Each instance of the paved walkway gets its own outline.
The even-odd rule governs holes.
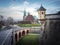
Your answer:
[[[29,33],[28,35],[41,35],[39,34]]]

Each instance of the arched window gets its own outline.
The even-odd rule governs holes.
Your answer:
[[[43,15],[43,12],[42,13]]]

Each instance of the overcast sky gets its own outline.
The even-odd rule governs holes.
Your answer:
[[[40,7],[42,3],[43,7],[47,9],[46,12],[47,13],[52,14],[50,13],[55,13],[60,10],[60,0],[0,0],[0,15],[2,15],[6,17],[14,17],[12,18],[22,20],[23,18],[23,12],[25,8],[28,13],[29,11],[31,15],[32,14],[34,16],[38,17],[38,14],[37,9],[40,8]]]

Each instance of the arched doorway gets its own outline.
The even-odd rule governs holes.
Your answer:
[[[29,32],[29,30],[27,30],[27,35]]]
[[[19,38],[21,38],[21,32],[19,32]]]
[[[15,41],[17,41],[17,32],[15,35]]]
[[[26,35],[25,34],[25,31],[22,31],[22,36]]]

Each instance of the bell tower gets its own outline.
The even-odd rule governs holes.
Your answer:
[[[41,21],[45,21],[46,17],[46,10],[41,4],[41,6],[38,10],[39,20]]]
[[[39,20],[41,24],[45,22],[46,18],[46,10],[41,4],[41,6],[38,10],[38,12]]]
[[[38,21],[40,21],[41,25],[41,30],[44,30],[44,28],[46,17],[46,9],[41,5],[42,6],[38,9],[38,13],[39,17]]]

